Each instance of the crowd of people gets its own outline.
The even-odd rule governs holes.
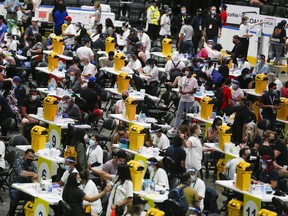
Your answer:
[[[156,1],[152,1],[147,10],[147,27],[132,28],[128,22],[124,22],[120,30],[115,27],[111,19],[107,18],[104,25],[101,24],[101,7],[99,2],[95,2],[95,13],[89,17],[95,19],[91,32],[69,15],[62,0],[57,1],[52,12],[54,23],[54,33],[45,38],[40,34],[41,30],[38,26],[38,20],[34,17],[35,3],[27,0],[22,7],[18,1],[6,0],[4,4],[7,11],[6,19],[0,15],[0,39],[2,48],[0,54],[0,123],[12,118],[16,120],[16,127],[21,129],[22,134],[29,139],[30,131],[34,125],[43,124],[28,114],[37,114],[38,108],[43,106],[37,87],[43,85],[43,77],[35,67],[44,63],[43,50],[53,50],[53,39],[56,35],[63,37],[65,48],[63,54],[73,56],[72,62],[66,61],[66,76],[60,86],[75,94],[63,97],[60,103],[62,107],[60,115],[64,118],[71,118],[83,123],[87,123],[87,119],[83,118],[83,112],[88,113],[89,123],[97,125],[105,112],[111,111],[121,115],[125,110],[125,101],[129,96],[130,90],[123,91],[121,97],[114,101],[108,111],[104,106],[105,87],[114,87],[116,79],[115,75],[107,74],[100,68],[113,68],[115,62],[114,55],[122,51],[125,55],[125,65],[121,70],[134,72],[131,87],[136,89],[139,81],[148,94],[160,97],[162,87],[173,96],[165,111],[175,113],[175,120],[169,132],[154,123],[147,132],[144,146],[158,148],[165,158],[169,157],[175,165],[172,173],[155,157],[148,158],[145,179],[151,179],[158,187],[168,191],[178,187],[183,189],[188,206],[210,213],[218,213],[217,200],[218,194],[204,184],[202,165],[206,155],[210,155],[215,166],[221,156],[212,148],[203,147],[204,142],[219,143],[219,127],[226,123],[226,116],[235,119],[231,126],[233,143],[240,146],[239,158],[231,160],[224,168],[224,172],[233,180],[237,163],[243,160],[254,165],[253,183],[269,183],[272,189],[278,189],[280,179],[288,177],[287,142],[278,127],[276,118],[280,105],[280,97],[288,98],[288,82],[282,83],[278,78],[278,74],[271,72],[267,60],[277,64],[283,55],[286,38],[286,20],[281,21],[275,28],[271,37],[271,56],[259,55],[255,66],[250,64],[247,59],[251,26],[247,23],[247,16],[242,18],[238,35],[231,35],[231,42],[235,47],[230,51],[224,51],[227,57],[223,57],[223,47],[218,41],[222,33],[222,26],[227,24],[227,6],[193,9],[194,15],[185,6],[181,7],[178,15],[173,15],[170,8],[164,4],[160,12]],[[144,215],[146,201],[133,193],[133,183],[127,162],[132,158],[123,150],[114,151],[110,145],[108,154],[98,139],[97,127],[88,132],[80,129],[76,131],[63,133],[64,146],[74,146],[78,156],[66,156],[63,170],[53,180],[55,184],[64,187],[62,198],[71,208],[76,216],[83,215],[86,200],[91,206],[91,215],[100,215],[103,211],[109,216],[116,210],[116,215]],[[183,114],[197,110],[194,94],[214,91],[214,110],[217,114],[211,127],[204,134],[199,124],[183,121]],[[11,183],[24,183],[35,182],[38,178],[37,169],[34,163],[35,151],[28,148],[23,158],[19,158],[14,162]],[[165,64],[165,77],[161,76],[157,61],[151,58],[150,51],[166,37],[172,37],[176,44],[171,57]],[[255,78],[256,74],[266,74],[268,79],[267,88],[263,93],[259,102],[260,113],[255,113],[253,103],[259,99],[245,95],[243,89],[255,89]],[[19,9],[28,17],[22,17],[23,26],[25,30],[20,39],[8,32],[6,20],[11,19],[18,20],[15,12]],[[109,144],[115,144],[129,138],[128,124],[117,120],[117,126]],[[19,200],[24,198],[25,194],[11,187],[9,193],[11,198],[9,215],[14,215]],[[103,56],[99,55],[97,51],[105,51],[105,40],[108,36],[114,38],[116,49]],[[5,145],[0,141],[0,171],[5,170]],[[232,80],[229,75],[229,66],[230,60],[241,75]],[[181,185],[172,185],[174,178],[181,178]],[[17,54],[27,58],[21,64]],[[143,74],[146,78],[140,81],[134,78]],[[179,88],[179,94],[171,92],[171,88]],[[6,127],[1,127],[2,135],[7,135]],[[95,176],[97,185],[90,179],[91,175]],[[124,45],[118,44],[118,40],[126,41]],[[251,162],[250,156],[255,156],[257,160]],[[110,198],[105,202],[101,198],[106,196]],[[137,104],[140,109],[146,105]],[[204,201],[211,203],[204,207]],[[48,79],[44,83],[45,88],[48,84]],[[107,159],[107,155],[111,155],[111,159]],[[188,57],[183,59],[184,53]]]

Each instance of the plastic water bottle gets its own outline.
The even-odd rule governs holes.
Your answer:
[[[227,121],[227,117],[225,113],[224,112],[223,121],[225,124]]]
[[[51,84],[49,83],[47,87],[48,91],[52,90],[51,89]]]
[[[48,142],[50,141],[46,142],[45,147],[46,145],[46,149],[50,149],[50,142]]]
[[[118,90],[117,83],[115,82],[114,86],[114,90]]]
[[[172,47],[172,52],[173,54],[176,50],[177,52],[176,46],[174,44]]]
[[[203,83],[200,88],[200,93],[203,94],[204,94],[205,88]]]
[[[198,113],[198,109],[197,106],[194,106],[194,114],[197,114]]]
[[[133,89],[131,85],[129,83],[128,91],[129,93],[133,92]]]

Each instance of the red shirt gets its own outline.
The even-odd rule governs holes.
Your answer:
[[[288,98],[288,88],[287,88],[284,86],[282,87],[280,93],[282,98],[283,97]]]
[[[227,11],[222,11],[220,15],[221,16],[222,24],[223,26],[227,26]]]
[[[228,100],[231,99],[232,99],[232,93],[230,88],[225,86],[223,87],[222,88],[223,93],[222,98],[222,102],[221,109],[223,109],[227,107],[229,105]]]

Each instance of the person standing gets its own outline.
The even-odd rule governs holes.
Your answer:
[[[161,16],[160,25],[160,33],[159,31],[161,46],[162,44],[162,40],[166,37],[170,37],[171,35],[171,22],[170,18],[171,12],[171,8],[166,8],[163,15]]]
[[[269,83],[268,88],[268,92],[264,93],[261,98],[259,106],[262,110],[261,114],[263,119],[266,119],[270,121],[270,129],[273,131],[277,130],[276,129],[276,118],[277,110],[280,109],[279,103],[280,103],[279,97],[277,91],[277,84],[275,83]]]
[[[194,51],[195,54],[198,53],[198,47],[201,47],[199,43],[200,42],[201,42],[202,33],[203,29],[203,23],[204,25],[202,14],[202,10],[203,9],[199,8],[196,10],[196,14],[192,19],[191,25],[192,25],[194,32],[194,37],[192,39]]]
[[[204,29],[204,36],[206,39],[207,40],[212,39],[215,45],[216,43],[217,45],[217,38],[220,38],[222,33],[222,21],[220,15],[216,13],[216,8],[217,7],[213,6],[211,8],[211,14],[209,14],[205,20]]]
[[[3,15],[0,15],[0,43],[1,47],[4,43],[5,32],[6,34],[7,32],[7,27],[5,23],[4,24],[4,19]]]
[[[220,13],[221,21],[222,19],[222,24],[223,26],[227,26],[227,5],[223,3],[220,7],[219,9]]]
[[[52,11],[52,14],[54,22],[54,33],[57,35],[61,35],[62,31],[62,26],[64,23],[64,18],[69,15],[68,14],[66,10],[66,6],[63,2],[62,0],[58,0],[60,1],[56,2],[55,6]]]
[[[191,21],[190,18],[185,18],[184,21],[184,25],[181,27],[179,36],[178,45],[178,49],[180,49],[180,53],[187,53],[190,55],[192,55],[193,51],[193,48],[192,39],[194,35],[194,31],[192,26],[190,24]]]
[[[70,22],[72,22],[72,18],[70,16],[66,16],[64,19],[65,24],[67,24],[67,27],[62,34],[63,34],[64,38],[65,47],[66,46],[70,46],[68,45],[73,46],[75,43],[75,38],[76,32],[75,25]],[[78,55],[77,56],[80,58]]]
[[[100,2],[95,2],[94,6],[95,10],[95,13],[90,15],[90,18],[94,17],[94,27],[95,27],[100,24],[101,16],[102,9],[101,8]]]
[[[17,0],[5,0],[4,3],[4,8],[7,12],[6,17],[7,20],[11,19],[15,21],[16,24],[18,18],[17,13],[18,9],[19,11],[20,2]]]
[[[189,108],[193,106],[194,102],[194,96],[193,96],[196,91],[198,87],[198,83],[196,79],[192,76],[193,74],[193,69],[192,67],[188,67],[185,71],[185,76],[182,77],[179,81],[178,85],[179,87],[180,99],[178,107],[178,112],[176,118],[176,120],[174,126],[168,131],[171,133],[177,133],[177,128],[179,127],[180,123],[181,117],[185,109],[186,109],[187,112]]]
[[[147,10],[147,18],[148,30],[148,34],[153,43],[156,44],[156,41],[158,37],[159,30],[160,12],[157,5],[157,1],[156,0],[152,0],[151,5]]]

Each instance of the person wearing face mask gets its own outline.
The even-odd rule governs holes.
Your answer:
[[[160,81],[159,80],[159,72],[158,68],[155,63],[156,63],[155,60],[150,58],[146,61],[146,65],[143,69],[143,75],[147,77],[145,80],[147,83],[146,90],[148,94],[154,88],[158,86]]]
[[[139,42],[141,42],[143,46],[144,50],[150,52],[151,48],[151,40],[148,34],[147,35],[141,27],[138,27],[137,30],[137,36],[139,40]],[[136,42],[135,43],[136,45]]]
[[[81,58],[81,62],[80,65],[83,66],[83,70],[81,74],[82,78],[82,81],[87,81],[90,76],[96,76],[97,72],[97,68],[94,64],[93,65],[90,61],[89,57],[85,56]]]
[[[179,34],[181,27],[184,23],[184,19],[188,17],[190,17],[190,16],[187,12],[187,10],[185,6],[181,6],[180,10],[180,14],[179,14],[175,17],[174,18],[172,21],[172,31],[173,35],[179,35]]]
[[[70,214],[68,215],[75,216],[85,216],[85,212],[83,206],[83,201],[94,202],[98,200],[102,197],[108,192],[111,191],[111,185],[107,185],[101,193],[93,194],[89,193],[89,195],[79,188],[81,184],[81,176],[77,173],[71,173],[68,178],[67,180],[67,184],[65,186],[63,191],[62,198],[70,207],[72,209]]]
[[[21,80],[19,76],[14,76],[12,80],[13,84],[13,89],[15,97],[17,100],[18,106],[21,106],[22,102],[25,99],[26,95],[26,89],[24,87],[20,82],[21,82]]]
[[[91,43],[90,39],[86,38],[84,40],[84,46],[79,47],[76,51],[76,55],[81,59],[84,57],[87,57],[91,60],[89,61],[94,61],[94,54],[91,48],[90,47]]]
[[[125,101],[129,96],[129,92],[126,90],[125,89],[122,93],[122,99],[118,100],[115,105],[115,113],[118,114],[122,114],[125,109],[126,111]]]
[[[214,44],[217,44],[217,39],[221,37],[222,29],[222,21],[220,15],[215,11],[217,10],[215,6],[212,6],[210,12],[211,14],[207,16],[206,20],[205,18],[204,31],[204,35],[203,35],[207,40],[212,39],[214,42]]]
[[[283,87],[283,85],[281,81],[278,77],[278,73],[276,73],[276,74],[271,72],[267,74],[268,82],[267,89],[268,91],[268,87],[269,83],[276,83],[277,87],[277,91],[278,93],[280,92],[282,87]]]
[[[38,120],[34,119],[29,116],[29,114],[37,114],[37,111],[38,107],[41,107],[41,103],[40,98],[39,100],[37,96],[38,94],[37,90],[33,89],[30,89],[29,93],[29,97],[25,98],[22,103],[20,107],[21,111],[21,114],[23,117],[21,125],[26,126],[30,124],[37,124],[38,122]],[[23,130],[24,132],[24,129]]]
[[[123,150],[119,150],[115,153],[117,154],[110,160],[106,162],[103,166],[102,172],[103,171],[111,175],[116,175],[117,173],[118,167],[125,164],[126,162],[127,155],[125,151]]]
[[[148,201],[143,199],[141,196],[134,194],[133,199],[132,205],[130,205],[127,210],[127,211],[124,216],[144,216],[146,215],[146,211],[144,211],[145,205],[146,205]]]
[[[165,37],[169,37],[168,38],[171,36],[171,22],[170,18],[171,12],[171,8],[167,7],[164,11],[163,15],[161,16],[160,25],[160,32],[159,32],[161,44],[162,47],[162,41]]]
[[[251,122],[246,125],[246,133],[244,142],[241,143],[244,144],[239,146],[242,147],[249,147],[251,149],[258,150],[258,149],[263,143],[260,132],[257,126],[254,122]]]
[[[69,46],[68,45],[72,46],[76,43],[75,42],[76,29],[74,24],[72,24],[72,18],[70,16],[66,16],[65,19],[65,23],[67,24],[67,28],[65,29],[63,33],[64,41],[65,46]]]
[[[263,94],[260,100],[259,107],[263,109],[262,110],[261,114],[263,119],[266,119],[270,121],[270,129],[274,131],[276,130],[276,118],[277,110],[281,109],[280,108],[279,103],[280,103],[279,96],[277,90],[277,84],[275,83],[269,83],[268,87],[269,91]]]
[[[129,62],[126,67],[131,68],[133,70],[137,70],[137,71],[142,69],[142,65],[140,61],[134,52],[132,52],[127,56],[129,61]]]
[[[198,177],[198,174],[196,168],[192,167],[192,168],[187,170],[191,177],[191,182],[190,186],[198,193],[198,199],[201,212],[202,211],[204,210],[204,200],[205,196],[206,186],[203,180]]]
[[[59,182],[55,182],[52,184],[57,184],[61,186],[64,186],[67,182],[67,180],[70,174],[73,173],[78,173],[78,171],[75,167],[75,160],[76,160],[74,156],[67,156],[64,161],[64,166],[65,172],[63,173],[61,178]]]
[[[227,26],[227,5],[223,3],[222,3],[219,9],[220,13],[221,21],[222,19],[222,24],[223,26]]]
[[[239,157],[234,158],[227,163],[224,167],[223,169],[223,173],[227,175],[227,173],[229,177],[232,181],[234,178],[235,173],[236,175],[236,168],[238,163],[242,161],[244,161],[249,162],[250,156],[250,152],[249,148],[241,148],[239,151]]]
[[[235,101],[234,106],[239,107],[240,105],[240,101],[243,97],[244,99],[244,94],[243,90],[239,87],[239,82],[237,80],[233,80],[232,83],[231,87],[232,99],[234,103]]]
[[[76,104],[75,103],[74,99],[69,96],[66,95],[62,97],[62,100],[65,105],[64,113],[63,114],[63,118],[71,118],[76,120],[81,121],[81,112],[79,106]]]
[[[202,44],[200,44],[202,35],[202,31],[204,28],[203,23],[204,25],[204,20],[202,14],[202,9],[200,8],[199,7],[196,11],[195,17],[194,15],[191,22],[194,32],[194,37],[192,39],[194,52],[192,53],[198,53],[198,48],[201,48]]]
[[[206,73],[200,73],[199,76],[199,80],[198,84],[199,86],[204,85],[206,91],[210,91],[213,90],[213,83],[209,77],[208,77]]]
[[[127,41],[126,40],[130,34],[130,30],[131,26],[130,26],[129,22],[125,22],[122,24],[122,28],[123,32],[121,37],[123,41]]]
[[[89,142],[89,146],[87,147],[86,154],[88,166],[91,165],[91,167],[93,167],[97,169],[102,170],[103,162],[103,150],[99,144],[98,143],[95,134],[92,134],[88,137],[90,137]]]
[[[167,190],[169,190],[169,184],[168,177],[166,171],[162,168],[161,168],[159,163],[158,162],[156,158],[152,157],[148,159],[147,158],[147,163],[149,172],[150,180],[152,180],[155,184],[156,185],[166,189]]]
[[[229,54],[231,54],[232,59],[233,63],[239,67],[241,66],[237,64],[239,63],[238,62],[237,60],[240,56],[242,56],[240,57],[245,56],[245,48],[241,42],[241,37],[240,39],[239,35],[234,35],[233,38],[232,43],[233,41],[234,46],[231,52],[227,51],[225,51]]]
[[[167,61],[167,62],[165,66],[165,71],[169,73],[171,82],[173,82],[176,78],[181,72],[185,67],[185,63],[179,59],[179,54],[178,52],[174,52],[172,55],[172,59]]]
[[[6,45],[8,49],[8,51],[15,54],[17,50],[17,41],[15,40],[14,39],[12,34],[10,33],[9,32],[6,36],[7,40],[7,44]]]
[[[208,142],[212,142],[217,143],[219,141],[218,138],[218,130],[221,125],[222,127],[222,119],[220,117],[216,117],[213,121],[212,126],[208,128],[207,133],[207,140]]]
[[[36,34],[38,33],[39,35],[38,20],[36,17],[33,17],[31,21],[31,25],[27,28],[26,29],[24,33],[24,40],[28,39],[26,38],[30,38],[32,37]]]
[[[112,143],[115,144],[120,143],[120,142],[122,138],[127,139],[129,139],[129,131],[127,130],[125,125],[124,124],[120,124],[117,128],[117,132],[114,135],[112,139]]]
[[[275,160],[278,165],[282,167],[287,167],[288,165],[288,159],[287,154],[288,156],[288,151],[283,140],[279,139],[277,135],[277,133],[270,133],[269,135],[269,139],[270,147],[273,149],[274,153]],[[278,172],[278,173],[281,177],[281,173]]]
[[[253,75],[258,74],[268,74],[270,72],[270,68],[268,64],[266,63],[265,58],[266,58],[265,55],[261,54],[260,54],[257,59],[257,64],[256,64],[252,73]]]
[[[203,47],[198,54],[198,57],[203,59],[207,59],[208,58],[208,54],[205,48],[206,47]],[[211,50],[214,44],[213,39],[212,41],[211,39],[207,41],[207,45]]]
[[[75,93],[79,93],[81,89],[81,85],[79,79],[80,74],[79,74],[74,70],[70,70],[70,71],[67,82],[67,88]]]
[[[156,45],[156,41],[159,35],[159,29],[160,13],[159,9],[157,4],[158,4],[156,0],[152,0],[151,3],[150,7],[147,10],[147,21],[146,26],[147,32],[149,36],[155,45]],[[140,42],[142,42],[141,40]]]
[[[27,149],[23,158],[17,158],[13,164],[13,166],[11,176],[11,183],[32,183],[37,182],[38,177],[37,172],[37,168],[35,164],[33,163],[35,155],[35,153],[33,149]],[[8,214],[10,216],[14,216],[19,200],[23,200],[26,197],[24,193],[12,187],[10,187],[9,192],[10,198],[11,198],[9,211]]]
[[[146,145],[158,148],[159,149],[162,151],[164,151],[170,146],[170,142],[167,136],[163,133],[162,134],[162,129],[159,125],[153,124],[152,123],[151,128],[149,131],[151,135],[151,137],[150,141],[148,141],[147,140]]]
[[[271,155],[263,155],[260,160],[261,164],[260,181],[257,181],[253,179],[251,180],[253,184],[257,184],[262,183],[269,184],[272,189],[275,190],[277,189],[279,178],[279,176],[273,164],[273,159],[269,156]]]
[[[169,133],[176,133],[178,128],[180,124],[181,117],[184,111],[188,111],[189,108],[193,106],[195,100],[193,95],[196,91],[198,87],[198,84],[196,79],[192,76],[193,74],[193,68],[191,67],[187,67],[185,71],[185,76],[183,76],[180,80],[178,84],[179,87],[180,99],[178,107],[178,111],[175,122],[174,127],[172,127],[169,131]]]
[[[250,69],[246,68],[245,68],[241,71],[241,75],[236,78],[236,79],[239,83],[239,87],[242,89],[250,89],[252,88],[253,80],[251,77]]]
[[[190,16],[188,19],[188,17],[184,19],[184,26],[183,24],[180,30],[179,37],[178,43],[177,41],[177,46],[180,51],[180,53],[187,53],[190,55],[194,54],[193,53],[193,45],[192,40],[194,36],[194,30],[192,26],[190,25],[191,21],[191,20]]]

